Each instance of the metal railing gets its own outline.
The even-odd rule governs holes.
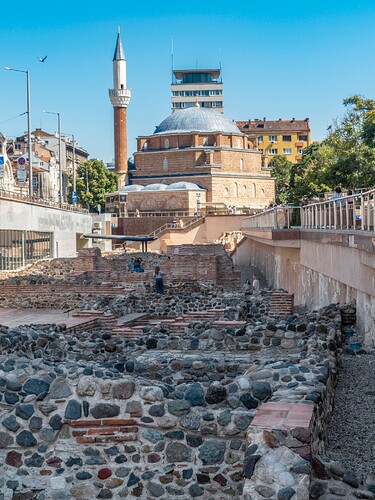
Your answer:
[[[82,207],[76,206],[72,204],[64,203],[60,206],[58,202],[51,201],[33,197],[15,192],[3,190],[0,190],[0,199],[5,199],[42,206],[47,207],[60,209],[74,212],[85,213],[89,213],[89,210]]]
[[[309,204],[301,208],[301,227],[312,229],[349,229],[367,231],[374,231],[375,225],[375,188],[368,191],[348,196],[332,199],[322,202]]]
[[[300,207],[292,206],[277,206],[258,214],[245,219],[242,224],[242,230],[251,229],[287,229],[293,227],[298,227],[300,224]]]
[[[192,219],[181,225],[177,223],[167,223],[163,225],[154,231],[149,234],[148,236],[157,238],[163,232],[170,229],[177,230],[183,230],[187,228],[192,228],[192,226],[197,225],[202,221],[204,221],[205,217],[203,216],[197,216]]]

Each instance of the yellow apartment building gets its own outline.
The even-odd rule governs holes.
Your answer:
[[[258,149],[269,161],[273,156],[280,155],[285,156],[293,163],[301,162],[303,149],[311,144],[311,137],[309,119],[297,120],[293,118],[290,120],[267,120],[264,117],[263,120],[259,119],[244,121],[236,121],[238,128],[252,140],[256,139]]]

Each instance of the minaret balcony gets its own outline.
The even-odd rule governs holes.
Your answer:
[[[129,89],[109,89],[109,95],[111,103],[113,107],[127,107],[129,103],[131,96],[131,90]]]

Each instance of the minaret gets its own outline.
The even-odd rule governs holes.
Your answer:
[[[128,170],[127,163],[128,159],[127,150],[127,107],[131,97],[131,90],[126,88],[126,61],[120,35],[120,28],[118,28],[118,33],[115,51],[113,59],[113,89],[109,90],[110,101],[114,109],[114,139],[115,161],[115,170],[118,174],[118,188],[123,187],[127,181],[127,174]]]

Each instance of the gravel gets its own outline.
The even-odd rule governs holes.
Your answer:
[[[341,462],[346,469],[355,472],[358,478],[363,480],[375,470],[375,446],[373,438],[375,434],[375,420],[374,416],[375,398],[375,386],[371,385],[375,382],[375,357],[374,353],[358,354],[351,354],[343,353],[340,358],[338,384],[336,388],[334,408],[331,422],[328,429],[328,436],[327,457],[333,460]],[[362,340],[355,337],[351,341]]]

